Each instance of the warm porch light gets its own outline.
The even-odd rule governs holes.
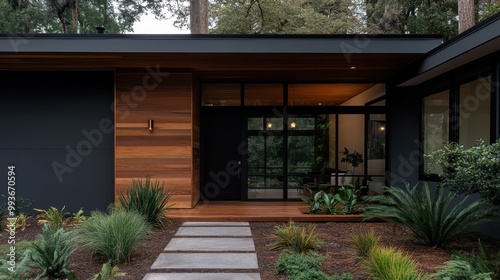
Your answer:
[[[384,132],[385,130],[385,126],[380,126],[379,129],[380,131]]]
[[[268,122],[266,125],[267,129],[271,129],[273,126],[271,122]]]
[[[150,119],[148,119],[148,129],[149,131],[153,131],[154,129],[154,120]]]
[[[356,66],[351,66],[350,68],[351,70],[355,70],[356,68]]]
[[[292,128],[292,129],[296,128],[296,124],[293,120],[290,124],[290,128]]]

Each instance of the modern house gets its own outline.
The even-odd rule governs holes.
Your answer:
[[[498,14],[444,44],[440,36],[422,35],[241,36],[177,35],[0,35],[0,42],[0,130],[0,167],[15,166],[17,195],[35,200],[36,207],[67,206],[68,210],[104,208],[127,190],[133,180],[150,176],[166,183],[176,208],[192,208],[201,200],[296,200],[304,194],[304,184],[312,182],[317,187],[333,186],[349,180],[377,192],[384,183],[396,184],[402,180],[413,182],[427,179],[423,171],[428,167],[422,156],[451,140],[469,146],[480,138],[494,143],[499,136],[500,15]],[[355,168],[342,161],[344,148],[360,154],[364,161]]]

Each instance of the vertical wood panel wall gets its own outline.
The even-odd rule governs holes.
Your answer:
[[[193,95],[192,86],[192,73],[164,73],[156,75],[147,72],[135,73],[117,71],[116,73],[116,88],[115,121],[116,125],[115,170],[115,201],[120,194],[124,194],[134,178],[144,178],[149,174],[153,180],[165,181],[165,186],[172,194],[171,203],[175,203],[174,208],[189,208],[194,206],[196,194],[199,188],[198,177],[193,175],[198,173],[194,167],[193,144],[199,142],[192,132],[195,126],[192,120],[194,116],[192,110],[197,94]],[[147,125],[148,119],[154,119],[154,131],[148,131]]]

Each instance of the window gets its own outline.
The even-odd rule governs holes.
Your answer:
[[[443,147],[449,140],[449,119],[450,95],[448,89],[435,94],[425,97],[422,104],[423,112],[422,128],[423,142],[423,154],[429,154],[434,151]],[[424,158],[424,165],[423,167],[425,172],[437,173],[440,171],[432,168],[436,168],[430,165]]]
[[[488,143],[490,142],[490,106],[491,102],[490,83],[490,76],[486,76],[468,83],[460,85],[460,99],[459,138],[459,143],[468,148],[474,146],[479,138]]]

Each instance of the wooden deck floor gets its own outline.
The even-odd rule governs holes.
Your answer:
[[[254,201],[219,201],[215,202],[200,202],[192,209],[177,209],[168,213],[169,217],[182,221],[275,221],[318,221],[322,222],[329,221],[357,222],[362,220],[362,215],[315,215],[305,214],[306,206],[303,202],[276,202]]]

